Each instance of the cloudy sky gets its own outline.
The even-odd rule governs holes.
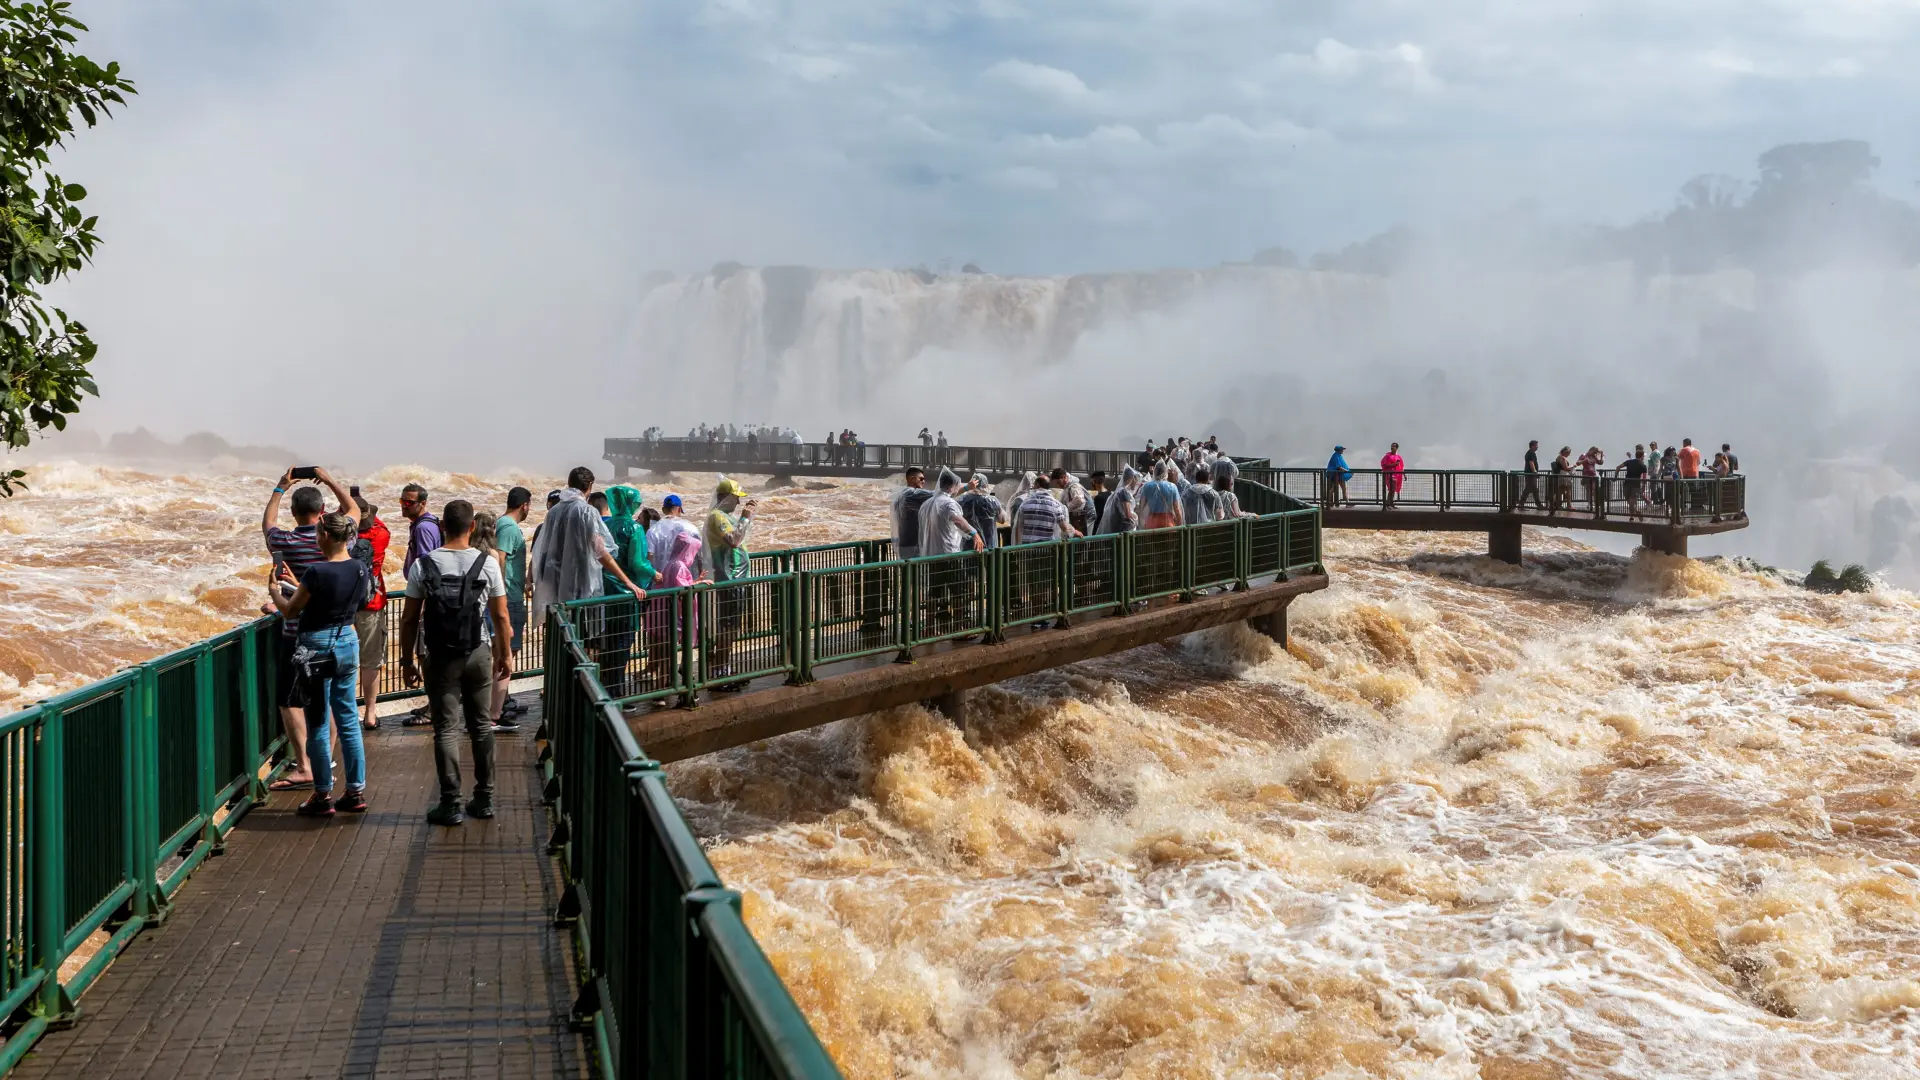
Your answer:
[[[1409,0],[1119,0],[661,0],[286,2],[278,0],[77,0],[89,55],[122,62],[141,94],[102,128],[82,134],[59,167],[89,188],[105,241],[98,260],[61,297],[102,336],[101,399],[87,421],[108,431],[145,423],[171,436],[207,426],[241,439],[273,440],[308,371],[350,382],[370,409],[399,396],[456,409],[506,380],[529,411],[564,408],[571,389],[540,378],[555,359],[621,354],[644,274],[731,260],[847,267],[978,264],[998,273],[1047,273],[1218,264],[1279,243],[1304,253],[1337,247],[1398,223],[1453,219],[1531,199],[1554,220],[1623,222],[1667,207],[1681,182],[1703,171],[1751,177],[1755,155],[1782,141],[1869,138],[1882,158],[1881,187],[1911,197],[1920,162],[1913,124],[1920,0],[1660,0],[1413,3]]]

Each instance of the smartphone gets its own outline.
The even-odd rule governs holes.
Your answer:
[[[294,480],[312,480],[317,478],[318,467],[312,466],[299,466],[290,470],[290,478]]]

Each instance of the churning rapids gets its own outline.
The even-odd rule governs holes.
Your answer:
[[[1828,598],[1729,564],[1600,554],[1553,536],[1531,536],[1525,569],[1489,563],[1472,536],[1334,534],[1328,540],[1335,587],[1295,603],[1290,653],[1235,627],[1027,678],[986,691],[965,733],[917,707],[874,715],[672,767],[672,782],[725,878],[746,893],[749,922],[849,1077],[1916,1077],[1920,1063],[1920,601],[1904,591]],[[0,708],[13,707],[240,621],[257,607],[267,566],[255,529],[265,477],[162,474],[63,462],[33,468],[30,494],[0,504]],[[762,546],[844,539],[880,528],[881,491],[847,483],[768,492]],[[394,467],[361,479],[390,522],[405,480],[496,504],[519,476],[476,478]],[[698,508],[711,478],[685,478]]]

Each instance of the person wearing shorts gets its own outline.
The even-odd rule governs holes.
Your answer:
[[[388,642],[387,599],[383,568],[391,536],[388,527],[376,516],[377,509],[356,493],[354,497],[360,512],[359,539],[368,541],[372,549],[373,592],[367,604],[355,614],[353,623],[359,642],[359,683],[358,692],[364,730],[377,730],[376,703],[379,693],[379,677],[385,661]]]

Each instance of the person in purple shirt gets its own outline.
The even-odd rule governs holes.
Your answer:
[[[420,557],[443,546],[439,521],[427,510],[428,490],[415,482],[403,487],[400,503],[403,515],[409,522],[409,538],[402,571],[409,571]]]
[[[443,539],[439,520],[427,510],[429,492],[419,483],[410,483],[402,489],[400,504],[403,515],[409,523],[408,542],[403,565],[403,572],[409,572],[421,557],[442,547]],[[423,704],[413,710],[402,722],[407,727],[430,726],[432,722],[428,706]]]

